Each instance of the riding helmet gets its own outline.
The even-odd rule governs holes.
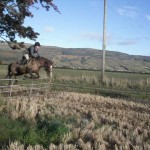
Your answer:
[[[34,46],[41,46],[39,42],[35,42]]]

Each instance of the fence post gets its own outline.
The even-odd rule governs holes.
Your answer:
[[[2,95],[2,91],[0,87],[0,98]]]
[[[48,78],[47,88],[45,94],[47,97],[51,84],[51,78],[52,77]]]
[[[29,96],[31,96],[33,88],[33,78],[32,80],[32,84],[30,90],[30,92]]]
[[[12,80],[10,87],[10,98],[12,96],[12,92],[14,83],[14,80]]]

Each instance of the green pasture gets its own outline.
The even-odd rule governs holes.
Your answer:
[[[80,70],[68,69],[62,69],[54,68],[53,74],[57,76],[58,78],[62,76],[70,77],[74,78],[78,77],[82,77],[86,76],[100,78],[101,76],[101,71],[84,70]],[[115,72],[106,72],[108,71],[105,72],[106,78],[126,79],[131,80],[138,80],[150,78],[150,74],[133,73]]]
[[[104,87],[116,89],[120,89],[120,88],[125,90],[128,89],[142,89],[147,91],[150,87],[150,74],[131,73],[115,72],[105,72],[105,81],[103,84],[101,81],[101,71],[83,70],[64,69],[61,69],[55,68],[53,72],[53,81],[59,83],[63,83],[79,85],[87,85],[97,87]]]
[[[57,78],[61,78],[62,76],[65,77],[69,77],[73,79],[73,78],[86,77],[95,77],[99,79],[100,79],[101,75],[101,71],[84,70],[67,69],[55,68],[53,68],[53,75]],[[111,78],[117,79],[121,79],[136,80],[150,79],[150,74],[132,73],[116,72],[106,72],[108,71],[105,72],[106,78],[112,79]],[[5,76],[7,73],[7,65],[0,65],[0,78],[6,77]],[[41,77],[46,77],[45,71],[44,73],[42,69],[41,69],[40,73]]]
[[[150,74],[134,73],[114,72],[105,72],[106,78],[105,77],[105,82],[101,82],[101,71],[85,70],[66,69],[58,68],[53,68],[53,76],[52,81],[53,85],[51,89],[56,90],[63,90],[81,92],[88,92],[96,94],[100,94],[108,96],[121,97],[134,97],[140,99],[145,99],[150,100]],[[0,79],[3,79],[7,73],[7,66],[5,65],[0,65]],[[43,68],[40,71],[40,76],[41,78],[45,78],[47,77],[45,72]],[[24,80],[24,82],[32,83],[31,82],[30,80]],[[26,77],[22,76],[18,78],[24,78]],[[40,81],[38,80],[34,81],[40,83]]]
[[[150,74],[133,73],[115,72],[105,72],[105,83],[102,84],[101,81],[101,71],[85,70],[66,69],[57,68],[53,68],[53,82],[56,83],[65,83],[79,85],[86,85],[99,87],[99,86],[116,88],[118,85],[119,89],[122,83],[122,87],[122,88],[126,88],[124,86],[128,84],[128,85],[133,86],[138,85],[142,87],[146,86],[150,84]],[[7,73],[7,65],[0,65],[0,79],[4,79]],[[47,78],[46,71],[45,73],[44,69],[41,69],[40,72],[40,77],[43,78]],[[17,78],[24,78],[24,76],[21,76]]]
[[[54,68],[53,73],[53,83],[56,83],[55,87],[53,84],[53,88],[61,90],[66,90],[80,92],[89,92],[93,94],[99,94],[105,96],[115,97],[131,99],[137,101],[144,101],[149,102],[150,98],[150,74],[133,73],[115,72],[105,72],[106,78],[104,83],[101,82],[101,71],[83,70],[63,69],[58,68]],[[61,87],[56,84],[62,84]]]

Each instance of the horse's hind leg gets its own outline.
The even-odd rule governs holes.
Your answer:
[[[10,66],[9,64],[8,68],[8,72],[6,76],[5,75],[5,79],[9,79],[11,79],[12,76]],[[11,81],[9,80],[9,84],[8,82],[9,86],[11,83]]]
[[[12,64],[9,64],[8,67],[8,72],[6,76],[5,75],[6,80],[8,78],[10,78],[11,72],[11,68]]]
[[[8,79],[10,75],[9,71],[5,77],[5,79]]]
[[[16,63],[12,63],[8,65],[8,72],[6,76],[5,77],[5,78],[10,79],[12,78],[13,75],[15,79],[15,83],[17,83],[16,74],[17,76],[17,69],[16,71],[17,67],[17,64]],[[11,82],[13,81],[9,80],[9,85],[13,83]]]
[[[9,71],[5,78],[8,79],[11,79],[12,75],[13,76]],[[7,84],[11,85],[11,80],[9,80],[9,83]]]
[[[12,71],[11,68],[8,68],[8,72],[5,78],[8,79],[10,79],[14,76],[14,77],[16,80],[16,74],[15,76],[16,71]],[[9,85],[13,84],[12,83],[12,82],[13,81],[9,80]],[[16,81],[15,79],[15,83],[17,83],[17,80]]]

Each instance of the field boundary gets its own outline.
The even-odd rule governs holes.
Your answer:
[[[150,95],[150,93],[147,93],[147,91],[143,91],[129,90],[123,90],[115,89],[105,88],[99,87],[85,86],[75,86],[63,84],[55,83],[50,83],[55,86],[60,86],[73,88],[88,89],[93,90],[104,91],[119,92],[124,93],[128,93],[126,92],[136,94],[140,92],[141,93]]]
[[[39,88],[39,84],[33,82],[35,81],[31,79],[31,83],[30,84],[28,83],[20,84],[16,85],[14,84],[15,80],[20,81],[26,81],[28,80],[18,79],[0,79],[0,83],[2,80],[2,82],[7,82],[11,81],[11,84],[9,85],[2,85],[0,84],[0,96],[1,94],[1,93],[5,93],[5,92],[9,93],[10,97],[12,93],[12,92],[19,91],[21,90],[17,89],[14,89],[20,86],[22,87],[24,86],[28,86],[28,90],[27,88],[26,91],[30,91],[30,95],[31,95],[33,90],[41,90],[41,88],[43,89],[47,89],[49,85],[66,87],[73,88],[83,89],[87,89],[99,91],[108,91],[115,92],[128,93],[126,92],[135,94],[139,93],[139,91],[131,90],[125,90],[113,89],[109,89],[100,87],[84,86],[76,86],[76,85],[74,86],[65,84],[53,83],[46,82],[40,83],[40,87]],[[150,93],[144,92],[145,91],[140,91],[140,93],[146,94],[150,95]],[[39,78],[41,79],[37,79],[42,81],[43,80],[48,81],[44,78]],[[5,89],[7,90],[4,90]]]
[[[31,96],[34,94],[35,94],[42,91],[42,95],[46,95],[47,94],[50,87],[51,82],[49,81],[51,80],[46,80],[45,78],[41,79],[43,78],[39,79],[41,83],[39,84],[40,83],[35,83],[35,82],[34,78],[33,81],[31,78],[31,81],[27,80],[17,79],[0,79],[0,96],[3,97],[5,95],[9,96],[7,97],[12,97],[14,93],[25,92],[26,95]],[[24,83],[19,84],[15,85],[15,81],[24,81]],[[28,81],[26,84],[25,81]],[[31,83],[28,83],[29,82]]]
[[[35,96],[48,96],[50,89],[54,89],[57,88],[56,90],[62,89],[66,91],[66,90],[68,91],[67,87],[68,89],[69,87],[69,91],[73,91],[70,89],[79,89],[79,91],[84,91],[88,90],[92,91],[93,94],[99,94],[103,96],[108,96],[116,98],[116,97],[120,98],[124,97],[125,98],[131,98],[130,96],[132,95],[134,99],[132,100],[135,101],[141,101],[145,103],[149,103],[149,99],[150,93],[146,91],[132,90],[111,89],[100,87],[84,86],[72,85],[57,83],[50,82],[52,81],[44,78],[42,78],[34,80],[35,79],[0,79],[0,96],[3,97],[10,97],[19,96],[21,93],[21,96],[28,96],[26,97]],[[15,80],[20,81],[18,85],[16,85],[14,84]],[[12,84],[8,85],[8,83],[10,80]],[[23,83],[20,82],[23,81]],[[142,95],[142,97],[139,96]],[[4,83],[5,81],[5,85]],[[39,83],[40,81],[40,85]],[[7,82],[7,86],[6,84]],[[144,94],[145,96],[143,96]],[[144,99],[142,98],[144,97]],[[4,84],[1,84],[2,83]]]

